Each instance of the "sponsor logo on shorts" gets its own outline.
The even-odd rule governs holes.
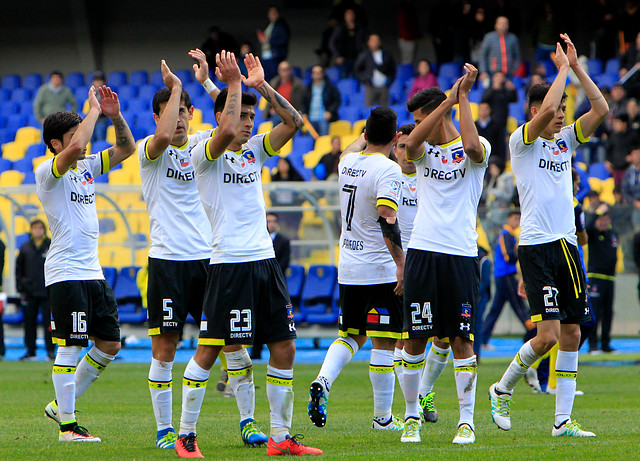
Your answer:
[[[470,323],[460,323],[460,330],[463,331],[470,331],[470,327],[471,327]]]
[[[178,327],[178,322],[170,321],[167,321],[163,322],[163,327]]]
[[[555,307],[548,307],[550,308],[545,308],[545,312],[548,313],[559,313],[559,308]]]
[[[468,319],[471,318],[471,314],[472,308],[471,304],[465,303],[461,305],[461,317]]]
[[[250,338],[252,334],[251,332],[245,332],[247,333],[242,332],[240,333],[230,333],[230,338]]]
[[[390,324],[390,316],[388,310],[381,308],[376,309],[372,309],[368,312],[367,317],[367,323],[383,324],[386,325]]]
[[[90,335],[86,334],[70,334],[69,337],[71,339],[82,339],[80,340],[88,339]]]
[[[294,319],[294,316],[292,304],[287,304],[289,305],[286,305],[287,314],[287,318],[290,319]]]

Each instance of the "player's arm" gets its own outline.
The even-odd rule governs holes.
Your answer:
[[[569,61],[560,44],[557,43],[554,63],[558,69],[558,73],[554,81],[548,91],[537,113],[526,125],[525,143],[530,144],[539,137],[542,132],[553,119],[561,103],[569,68]]]
[[[409,136],[406,143],[406,151],[408,160],[415,160],[421,157],[424,151],[424,143],[429,137],[441,119],[454,105],[458,103],[458,88],[464,77],[459,78],[451,89],[448,97],[422,121],[416,126]]]
[[[280,118],[282,122],[272,129],[269,135],[269,141],[274,151],[280,150],[294,135],[303,126],[303,121],[302,117],[294,107],[281,95],[271,87],[269,83],[264,80],[264,71],[259,58],[250,53],[245,56],[244,62],[247,68],[248,77],[243,77],[243,83],[248,86],[254,88],[263,96]]]
[[[154,135],[147,143],[146,150],[146,154],[150,160],[154,160],[164,153],[169,146],[176,130],[181,102],[182,88],[182,83],[179,78],[172,73],[164,59],[161,62],[161,71],[164,84],[171,90],[171,94],[162,113],[159,117]]]
[[[346,155],[352,153],[361,152],[366,148],[367,142],[363,133],[353,142],[346,147],[340,155],[340,160]]]
[[[54,171],[58,177],[63,176],[71,167],[76,162],[84,156],[85,149],[91,138],[97,120],[101,113],[100,104],[97,99],[94,86],[89,89],[88,97],[89,103],[89,111],[83,121],[81,122],[66,148],[54,157]]]
[[[228,85],[228,92],[224,107],[221,113],[216,115],[218,126],[213,135],[205,144],[205,154],[208,160],[213,161],[220,157],[227,149],[229,145],[234,139],[240,122],[241,114],[241,101],[242,97],[241,80],[241,73],[236,60],[234,53],[225,51],[216,54],[216,74],[219,79]]]
[[[120,109],[120,105],[117,94],[108,87],[103,85],[99,90],[102,103],[102,113],[111,119],[114,127],[116,140],[116,144],[108,149],[109,159],[109,168],[112,168],[126,159],[135,151],[135,141],[128,125],[121,113]]]
[[[214,102],[220,92],[220,91],[210,79],[209,74],[209,69],[205,53],[197,48],[194,50],[190,50],[188,54],[194,59],[198,61],[198,63],[193,65],[194,72],[196,79],[204,88]]]
[[[591,105],[591,109],[576,121],[576,128],[581,130],[576,132],[578,136],[578,141],[585,142],[589,137],[606,118],[609,111],[608,105],[602,94],[597,86],[591,79],[579,62],[576,49],[574,45],[567,34],[560,34],[560,36],[565,42],[567,46],[567,56],[571,68],[574,72],[581,84]]]
[[[473,65],[467,63],[464,65],[465,75],[459,86],[458,91],[460,118],[460,129],[464,152],[468,155],[470,159],[476,163],[483,163],[485,156],[485,151],[484,147],[480,141],[476,126],[473,119],[468,96],[471,89],[476,79],[478,72]]]
[[[405,261],[404,254],[402,249],[401,234],[397,218],[397,214],[396,210],[386,205],[378,205],[377,208],[379,216],[378,222],[380,225],[383,237],[386,245],[396,265],[397,284],[393,292],[398,295],[402,295],[404,290],[403,286],[404,266]]]

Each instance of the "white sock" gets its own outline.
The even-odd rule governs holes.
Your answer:
[[[460,417],[458,425],[467,424],[474,430],[474,413],[476,392],[477,372],[477,366],[476,355],[463,359],[453,359],[454,373],[459,404]]]
[[[151,364],[148,377],[149,388],[158,431],[172,427],[172,372],[173,362],[165,362],[152,358]]]
[[[246,348],[232,352],[224,352],[227,362],[227,366],[229,383],[234,393],[240,416],[241,422],[249,418],[254,419],[255,401],[255,391],[253,379],[253,373],[252,362]]]
[[[418,397],[418,393],[422,371],[425,363],[425,352],[418,355],[412,355],[403,349],[403,359],[404,393],[406,406],[405,415],[405,420],[408,418],[420,419],[420,409]]]
[[[76,399],[79,399],[86,391],[98,378],[102,372],[116,357],[108,354],[107,354],[99,349],[94,345],[85,355],[78,365],[75,375],[76,391]]]
[[[59,346],[52,372],[52,378],[58,406],[59,416],[61,424],[65,424],[75,422],[75,402],[76,386],[75,379],[76,365],[82,348],[79,346]]]
[[[276,444],[284,441],[289,434],[292,422],[293,406],[293,400],[294,396],[292,387],[293,375],[293,369],[288,370],[278,369],[268,365],[267,368],[267,395],[270,407],[270,420],[271,424],[270,435]]]
[[[425,366],[422,376],[419,391],[419,396],[425,396],[432,391],[436,382],[442,374],[448,362],[450,351],[450,347],[444,349],[439,347],[432,343],[429,351],[426,357]]]
[[[394,370],[394,352],[390,350],[371,349],[369,375],[373,390],[374,402],[374,419],[380,423],[388,422],[391,417],[394,392],[395,381]]]
[[[204,398],[210,371],[201,368],[192,357],[185,370],[184,374],[182,390],[182,410],[179,433],[180,436],[192,433],[196,433],[196,425]]]
[[[534,363],[541,357],[535,352],[531,346],[531,341],[528,341],[521,347],[502,377],[496,388],[499,392],[511,394],[517,383],[526,373],[530,366]]]
[[[563,351],[559,350],[557,355],[556,366],[556,375],[557,379],[556,390],[555,424],[557,428],[565,421],[571,418],[572,409],[575,397],[578,362],[578,352]]]
[[[396,348],[394,350],[394,370],[400,386],[401,390],[404,395],[403,373],[402,358],[402,349]]]
[[[337,378],[339,374],[355,354],[359,348],[355,340],[349,337],[342,337],[335,340],[331,345],[328,350],[318,376],[324,378],[324,382],[328,386],[326,390],[329,391],[333,383]]]

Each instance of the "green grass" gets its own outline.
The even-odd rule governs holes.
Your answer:
[[[332,389],[327,427],[320,429],[312,425],[307,416],[308,385],[318,372],[319,365],[296,365],[293,433],[304,433],[306,444],[323,449],[326,454],[322,459],[406,459],[429,456],[433,459],[493,460],[502,459],[623,459],[637,456],[638,439],[640,435],[638,389],[640,366],[597,367],[581,365],[578,386],[586,395],[576,397],[573,416],[587,429],[597,433],[596,439],[551,438],[555,398],[548,395],[533,395],[523,382],[517,386],[512,407],[512,429],[508,432],[501,431],[491,422],[487,392],[488,386],[499,378],[508,363],[506,359],[486,359],[480,365],[476,409],[476,444],[462,447],[452,445],[458,416],[457,402],[451,364],[436,387],[436,402],[440,415],[438,423],[423,426],[421,444],[400,444],[400,434],[371,430],[372,392],[366,363],[352,363],[344,371]],[[62,444],[57,441],[57,428],[53,422],[44,417],[43,409],[53,396],[50,363],[0,362],[0,394],[2,398],[3,436],[0,443],[0,459],[167,459],[176,457],[174,451],[155,449],[155,426],[147,384],[148,365],[114,363],[78,403],[78,421],[103,440],[101,444]],[[219,371],[214,369],[198,426],[200,449],[210,459],[250,459],[265,458],[265,449],[249,449],[242,446],[239,434],[239,418],[234,400],[223,397],[214,390]],[[264,381],[265,365],[257,365],[256,370],[256,418],[267,433],[269,414]],[[180,411],[180,385],[174,389],[174,425],[178,426]],[[394,411],[403,416],[405,404],[397,387]],[[178,364],[174,373],[174,382],[179,383],[185,364]],[[637,355],[616,358],[639,359]]]

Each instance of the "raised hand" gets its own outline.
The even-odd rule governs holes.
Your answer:
[[[174,86],[178,86],[182,87],[182,83],[176,75],[172,73],[167,64],[165,60],[161,60],[161,70],[163,81],[169,89],[173,89]]]
[[[197,60],[199,62],[193,65],[194,72],[196,80],[201,84],[205,82],[209,77],[209,67],[207,62],[205,53],[197,48],[194,50],[190,50],[188,53],[192,58]]]
[[[567,49],[566,55],[569,61],[569,65],[573,68],[579,64],[578,59],[577,51],[574,45],[568,35],[569,34],[563,33],[565,34],[560,34],[560,38],[566,43]]]
[[[462,80],[459,85],[459,92],[462,92],[468,94],[472,88],[478,74],[478,70],[471,64],[465,62],[464,68],[465,74],[462,78]]]
[[[461,83],[465,77],[466,76],[463,76],[458,79],[455,83],[450,90],[447,100],[451,105],[452,106],[458,103],[458,94],[459,88]]]
[[[119,100],[117,94],[104,84],[103,86],[99,88],[99,91],[102,103],[102,111],[104,115],[110,118],[116,118],[120,113],[120,105]]]
[[[216,62],[217,66],[215,72],[218,79],[225,83],[229,84],[241,81],[241,73],[236,60],[234,53],[222,50],[222,52],[216,54]]]
[[[558,42],[556,47],[556,51],[554,56],[553,58],[555,66],[556,64],[557,69],[559,69],[563,66],[570,66],[568,58],[559,42]]]
[[[254,88],[264,80],[264,70],[262,66],[259,58],[250,53],[245,56],[244,61],[247,69],[248,77],[242,77],[244,84],[250,87]]]
[[[88,93],[88,98],[90,110],[92,109],[96,109],[101,112],[101,107],[96,95],[96,90],[94,86],[91,86]]]

